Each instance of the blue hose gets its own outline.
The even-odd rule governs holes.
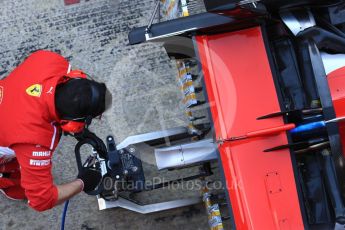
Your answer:
[[[61,229],[62,230],[64,230],[65,224],[65,218],[66,216],[69,203],[69,200],[67,200],[64,205],[63,213],[62,214]]]
[[[313,122],[305,124],[298,126],[290,131],[291,134],[302,134],[304,133],[313,131],[318,129],[325,128],[326,126],[326,122],[324,121],[320,121],[316,122]]]

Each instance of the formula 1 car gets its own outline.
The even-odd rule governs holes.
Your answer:
[[[182,92],[187,115],[192,123],[187,127],[182,127],[129,137],[117,146],[110,135],[107,140],[108,155],[98,159],[103,175],[108,175],[109,181],[103,180],[103,190],[98,192],[100,209],[120,207],[143,213],[169,209],[201,202],[201,196],[191,198],[144,205],[133,200],[131,195],[161,188],[171,184],[192,180],[204,180],[211,176],[216,166],[223,181],[222,197],[202,188],[203,200],[208,210],[210,229],[309,229],[325,229],[344,228],[345,222],[345,154],[345,1],[331,0],[244,0],[240,1],[226,0],[200,0],[206,10],[193,14],[188,10],[193,1],[177,1],[157,1],[153,15],[147,26],[133,29],[129,35],[129,43],[133,45],[145,42],[160,42],[171,59],[177,62],[179,86]],[[140,151],[139,143],[145,143],[153,148],[158,173],[165,170],[179,170],[188,167],[199,167],[200,171],[196,174],[149,186],[142,185],[145,180],[142,162],[136,152]],[[162,14],[169,15],[168,20],[153,23],[157,13],[163,3],[167,9]],[[132,187],[114,186],[104,189],[107,182],[136,182]],[[210,114],[197,117],[200,106]],[[226,201],[225,209],[216,203],[218,198]],[[228,218],[221,217],[227,211]]]

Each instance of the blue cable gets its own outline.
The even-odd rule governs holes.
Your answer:
[[[64,230],[65,224],[65,218],[66,216],[69,203],[69,200],[67,200],[64,205],[63,213],[62,214],[61,229],[62,230]]]

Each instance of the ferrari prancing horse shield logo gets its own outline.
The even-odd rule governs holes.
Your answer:
[[[33,84],[35,85],[32,85],[26,89],[26,93],[31,96],[38,97],[42,96],[41,95],[42,89],[42,85],[38,84]]]
[[[0,86],[0,105],[2,103],[3,95],[3,88],[4,87]]]

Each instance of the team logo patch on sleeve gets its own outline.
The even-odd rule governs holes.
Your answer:
[[[41,95],[42,89],[42,85],[38,84],[33,84],[35,85],[32,85],[26,89],[26,93],[31,96],[38,97],[42,96]]]
[[[50,159],[46,160],[38,160],[30,159],[30,163],[29,164],[33,166],[46,166],[50,165],[51,160]]]
[[[0,105],[2,103],[3,95],[3,88],[4,87],[0,86]]]

